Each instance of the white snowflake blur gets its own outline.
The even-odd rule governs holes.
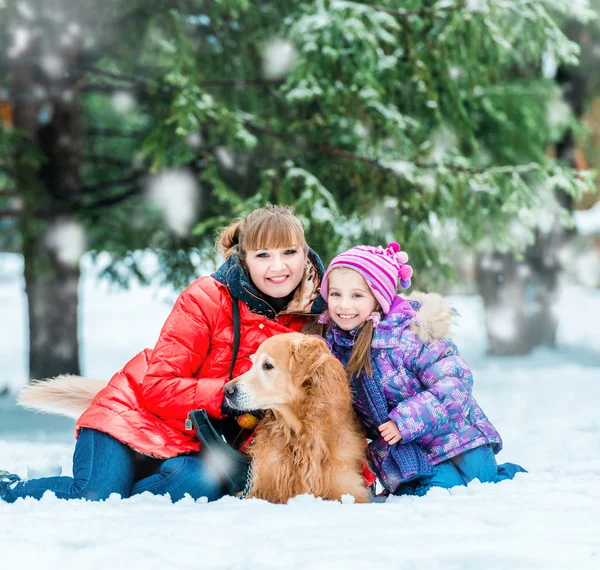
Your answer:
[[[220,164],[226,169],[233,169],[235,166],[235,159],[234,154],[225,147],[220,146],[215,149],[215,155]]]
[[[287,40],[281,39],[273,39],[264,46],[262,54],[262,64],[263,76],[268,79],[276,79],[284,77],[294,66],[298,57],[298,53],[294,44]]]
[[[136,104],[136,100],[129,92],[125,91],[118,91],[113,94],[111,98],[111,104],[113,108],[116,112],[121,114],[125,114],[129,112],[134,108]]]
[[[150,178],[147,189],[147,194],[152,203],[161,210],[166,224],[177,236],[184,236],[188,234],[195,220],[198,211],[200,196],[200,188],[197,180],[189,170],[181,169],[173,169],[158,173]]]
[[[549,49],[544,52],[542,59],[542,72],[543,76],[550,79],[556,77],[557,68],[557,64],[556,59],[553,52]]]
[[[64,64],[60,57],[56,54],[50,53],[45,53],[41,58],[40,63],[42,68],[46,73],[49,76],[54,79],[58,79],[64,72]]]
[[[34,15],[35,15],[31,7],[25,2],[20,2],[18,3],[17,4],[17,10],[19,14],[22,18],[30,20],[33,19]]]
[[[86,249],[87,241],[85,230],[82,225],[73,220],[65,219],[67,220],[59,220],[54,223],[46,235],[45,242],[47,248],[53,251],[59,260],[66,265],[76,266]]]
[[[23,27],[15,27],[13,31],[13,43],[9,48],[7,54],[9,58],[15,58],[21,55],[27,48],[29,44],[31,37],[31,32],[27,29]]]

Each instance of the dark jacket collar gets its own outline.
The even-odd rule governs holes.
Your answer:
[[[226,260],[216,272],[211,276],[221,283],[227,286],[232,295],[240,301],[246,304],[252,312],[260,314],[270,318],[274,318],[278,315],[273,308],[262,296],[240,264],[238,256],[235,252],[228,260]],[[315,268],[320,281],[324,272],[324,267],[319,257],[314,251],[309,249],[308,258]],[[325,310],[327,306],[320,293],[312,303],[307,314],[319,314]]]

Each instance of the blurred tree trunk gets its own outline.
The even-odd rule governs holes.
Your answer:
[[[486,330],[488,341],[488,352],[493,355],[524,355],[537,346],[555,347],[558,322],[556,306],[559,286],[559,278],[562,268],[559,253],[574,231],[565,228],[556,218],[550,227],[536,232],[535,243],[526,249],[522,260],[517,260],[513,255],[496,252],[490,256],[481,256],[477,259],[476,276],[477,285],[484,302]],[[580,118],[583,114],[586,91],[586,73],[579,68],[559,68],[556,79],[563,91],[564,99],[576,117]],[[576,144],[572,133],[569,129],[555,148],[556,157],[560,162],[576,168],[583,168],[577,161]],[[579,43],[584,29],[579,22],[571,22],[567,27],[567,35]],[[572,198],[562,191],[556,190],[556,201],[571,212],[574,206]]]
[[[26,215],[19,221],[25,265],[25,286],[28,302],[30,348],[29,359],[29,378],[42,378],[64,373],[80,374],[78,335],[78,286],[80,274],[78,261],[65,257],[63,249],[70,246],[67,235],[56,243],[48,239],[65,221],[69,221],[77,203],[81,185],[80,167],[83,142],[83,110],[79,103],[77,73],[72,73],[72,62],[80,56],[77,42],[61,45],[61,30],[41,16],[38,22],[22,22],[31,33],[26,57],[18,58],[12,68],[12,90],[14,94],[14,126],[27,135],[17,163],[17,182]],[[57,12],[68,7],[65,0],[50,0],[45,8]],[[40,160],[31,162],[33,148]]]
[[[43,235],[38,238],[32,237],[23,244],[25,267],[25,286],[28,302],[30,350],[29,355],[29,374],[32,379],[49,377],[65,373],[80,374],[78,335],[78,287],[80,274],[79,267],[62,263],[57,257],[55,252],[48,249],[43,242]]]
[[[486,331],[488,339],[488,353],[495,355],[521,355],[529,353],[536,346],[556,347],[557,319],[555,309],[560,268],[557,246],[561,243],[564,235],[558,228],[547,234],[538,233],[535,244],[526,250],[523,260],[518,260],[511,254],[494,253],[490,256],[479,256],[476,276],[479,291],[484,301]]]

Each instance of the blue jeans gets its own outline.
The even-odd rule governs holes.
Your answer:
[[[433,474],[428,476],[419,478],[402,486],[396,494],[424,495],[433,487],[451,488],[457,486],[466,485],[476,478],[483,483],[490,482],[494,483],[514,478],[516,472],[527,472],[524,468],[516,464],[510,463],[497,464],[494,453],[490,445],[484,445],[447,460],[437,465]]]
[[[46,491],[52,491],[58,498],[71,499],[104,500],[114,493],[126,498],[146,491],[158,495],[169,494],[172,501],[176,502],[188,494],[194,499],[206,496],[210,502],[225,495],[217,473],[205,461],[193,455],[183,455],[164,460],[150,458],[139,453],[105,433],[92,429],[82,428],[77,441],[73,458],[73,477],[53,477],[28,480],[0,487],[1,498],[7,502],[12,502],[22,497],[32,497],[39,500]]]

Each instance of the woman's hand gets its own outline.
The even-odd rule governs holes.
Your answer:
[[[388,444],[392,445],[402,440],[402,436],[396,424],[391,420],[379,426],[379,430],[381,435]]]

